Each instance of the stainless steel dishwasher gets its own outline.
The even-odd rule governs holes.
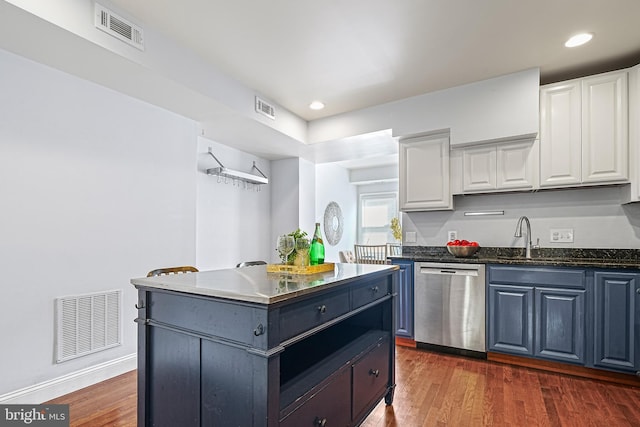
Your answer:
[[[414,325],[415,337],[418,347],[435,348],[439,350],[480,357],[486,357],[485,330],[485,266],[481,264],[451,263],[434,263],[416,262],[415,266],[414,285]]]

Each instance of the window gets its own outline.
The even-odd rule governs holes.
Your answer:
[[[390,227],[391,219],[398,216],[398,212],[397,193],[371,193],[360,195],[360,205],[358,221],[358,243],[363,244],[384,244],[395,241],[391,232]]]

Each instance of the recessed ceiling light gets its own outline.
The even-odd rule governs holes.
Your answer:
[[[576,47],[584,44],[588,42],[592,39],[593,35],[594,34],[588,33],[582,33],[571,37],[565,44],[566,47]]]
[[[325,107],[324,103],[323,103],[319,101],[313,101],[308,107],[314,110],[320,110],[324,108]]]

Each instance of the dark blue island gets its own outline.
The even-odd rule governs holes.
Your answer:
[[[398,267],[391,265],[336,264],[334,271],[311,275],[291,275],[283,273],[268,273],[265,266],[258,266],[130,280],[138,290],[138,426],[144,426],[358,426],[382,399],[391,405],[395,386],[394,363],[394,301],[398,278]]]

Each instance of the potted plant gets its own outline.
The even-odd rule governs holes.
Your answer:
[[[287,256],[286,262],[283,255],[279,255],[282,263],[285,263],[288,265],[296,265],[297,252],[295,248],[294,251]],[[298,228],[294,231],[287,234],[293,237],[295,242],[299,238],[305,238],[308,236],[307,232],[303,231]]]

